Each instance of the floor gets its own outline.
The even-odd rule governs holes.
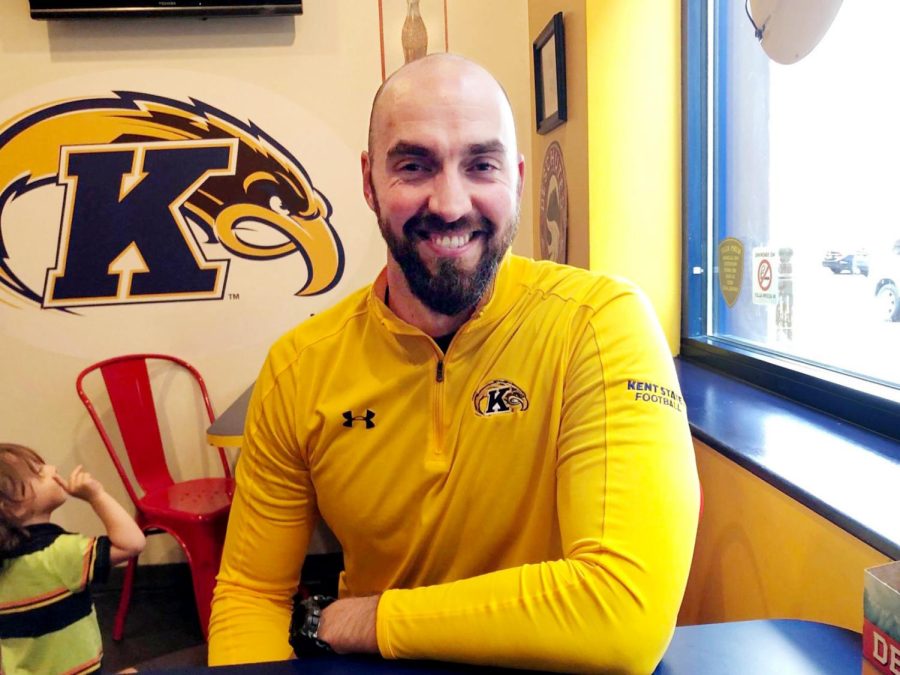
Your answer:
[[[104,673],[115,673],[125,668],[135,667],[140,671],[192,665],[206,665],[206,645],[198,622],[188,566],[183,564],[139,566],[123,638],[119,643],[112,639],[112,630],[115,614],[119,601],[123,568],[114,569],[109,582],[92,590],[104,644]],[[336,595],[338,576],[344,565],[340,553],[308,556],[301,574],[308,592],[329,595]]]
[[[107,585],[94,588],[93,595],[104,644],[104,672],[114,673],[124,668],[136,666],[140,669],[170,665],[203,665],[206,661],[206,648],[197,618],[189,572],[187,565],[164,565],[151,567],[139,567],[125,628],[124,638],[118,642],[112,640],[112,627],[120,596],[121,574],[114,576]]]

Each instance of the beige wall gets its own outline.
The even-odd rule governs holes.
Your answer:
[[[84,462],[123,504],[127,497],[74,389],[75,375],[91,362],[113,355],[138,351],[162,351],[181,356],[196,365],[207,379],[214,406],[221,411],[253,381],[269,344],[284,330],[371,279],[384,262],[384,248],[360,191],[359,153],[365,145],[369,103],[381,80],[378,0],[306,0],[302,17],[281,17],[40,22],[29,19],[27,0],[4,0],[0,5],[0,124],[31,108],[64,98],[108,95],[119,90],[149,92],[183,100],[195,96],[243,120],[252,120],[295,154],[333,208],[332,223],[345,242],[346,276],[331,295],[296,299],[297,259],[269,264],[232,259],[227,290],[236,300],[92,308],[70,315],[20,303],[12,293],[0,291],[0,347],[3,387],[0,396],[0,439],[29,444],[62,469]],[[520,132],[530,123],[527,0],[450,0],[447,8],[450,49],[481,62],[497,73],[510,95]],[[19,262],[31,252],[56,251],[61,203],[52,196],[22,198],[2,214],[3,240]],[[185,434],[187,421],[173,414],[165,416],[165,435],[180,442],[173,456],[182,478],[216,471],[213,456],[199,431]],[[99,533],[100,522],[79,502],[63,506],[56,519],[63,527]],[[163,562],[181,558],[175,546],[155,536],[142,562]],[[521,235],[514,246],[519,253],[531,254],[531,204],[526,196]],[[37,260],[29,273],[42,280]],[[523,151],[531,154],[526,134]]]
[[[527,0],[448,0],[449,51],[473,57],[487,68],[501,81],[509,96],[515,117],[520,151],[525,157],[526,173],[518,235],[513,243],[513,252],[532,258],[536,249],[532,240],[533,224],[533,203],[530,197],[531,178],[535,171],[529,132],[531,116],[531,82],[529,73],[530,49]]]
[[[529,59],[531,78],[531,102],[529,124],[534,162],[531,179],[534,220],[534,255],[540,255],[540,240],[539,236],[541,166],[548,146],[555,141],[559,143],[563,152],[568,190],[567,263],[587,269],[590,265],[590,219],[588,138],[587,67],[587,26],[584,0],[529,0],[529,33],[533,43],[556,12],[563,12],[566,49],[567,121],[547,134],[537,134],[534,109],[533,59]]]

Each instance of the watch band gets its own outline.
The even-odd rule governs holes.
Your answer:
[[[329,644],[318,637],[318,632],[322,613],[327,606],[334,602],[335,598],[322,595],[316,595],[303,599],[299,593],[294,598],[293,609],[289,632],[289,642],[297,656],[311,655],[334,652]]]

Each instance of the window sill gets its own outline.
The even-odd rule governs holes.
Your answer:
[[[900,525],[898,497],[900,493],[900,443],[760,389],[722,373],[676,358],[675,363],[687,408],[692,433],[698,439],[799,502],[892,559],[900,559]]]

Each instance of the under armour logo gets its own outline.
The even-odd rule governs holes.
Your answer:
[[[343,426],[349,428],[353,426],[354,422],[359,421],[364,421],[366,429],[371,429],[375,427],[373,420],[376,413],[368,409],[367,408],[365,415],[354,416],[350,410],[343,412],[344,421]]]

